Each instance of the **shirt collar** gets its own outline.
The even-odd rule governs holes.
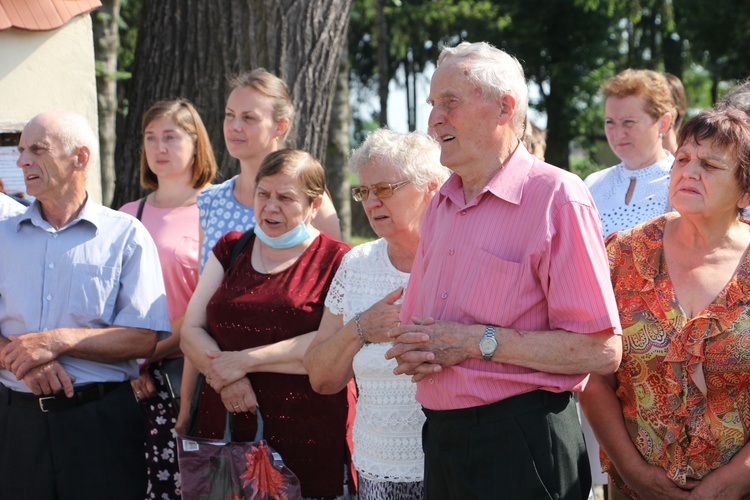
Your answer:
[[[459,206],[474,206],[485,192],[489,192],[498,198],[516,205],[520,205],[524,186],[534,162],[538,160],[528,152],[521,142],[505,165],[495,174],[473,200],[465,201],[463,195],[461,177],[453,173],[440,189],[440,204],[448,197]]]
[[[36,198],[24,213],[20,215],[17,223],[16,230],[20,230],[21,225],[25,223],[29,223],[47,231],[53,232],[56,230],[42,217],[41,208],[41,203]],[[59,232],[80,222],[85,222],[92,225],[98,234],[100,222],[100,215],[95,205],[87,191],[86,200],[82,209],[77,218],[72,221],[67,225],[59,230]]]

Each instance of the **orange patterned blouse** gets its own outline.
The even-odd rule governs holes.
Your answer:
[[[623,358],[617,373],[617,395],[621,402],[628,433],[647,463],[663,467],[674,481],[684,485],[687,478],[699,479],[728,462],[746,443],[750,434],[750,259],[746,256],[725,288],[708,307],[694,318],[687,318],[676,298],[663,256],[662,236],[666,222],[678,216],[671,212],[626,231],[613,234],[606,240],[612,279],[623,330]],[[601,451],[603,469],[611,473],[616,483],[620,482],[610,461]]]

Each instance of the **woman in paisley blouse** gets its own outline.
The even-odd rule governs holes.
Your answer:
[[[636,227],[610,236],[607,240],[613,286],[616,294],[624,334],[623,359],[617,373],[609,377],[593,375],[580,401],[602,448],[602,465],[610,476],[610,498],[747,498],[750,494],[750,386],[750,222],[741,218],[742,210],[750,205],[750,117],[736,109],[704,111],[683,125],[671,175],[668,200],[677,212],[663,215]]]
[[[362,202],[370,224],[381,239],[353,248],[345,257],[333,281],[325,303],[326,307],[320,327],[306,354],[304,362],[314,389],[324,395],[340,392],[354,376],[359,394],[353,431],[354,448],[353,459],[359,478],[359,496],[360,500],[422,499],[423,460],[420,431],[425,418],[415,398],[416,388],[408,376],[394,376],[395,360],[386,361],[385,353],[391,344],[387,332],[397,324],[401,301],[421,235],[421,223],[425,210],[449,173],[440,163],[439,147],[429,136],[412,132],[404,135],[384,129],[372,132],[353,153],[348,166],[359,175],[360,186],[353,189],[354,200]]]

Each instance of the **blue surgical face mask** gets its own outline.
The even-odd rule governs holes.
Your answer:
[[[312,235],[306,222],[307,216],[299,224],[289,231],[278,237],[271,237],[264,233],[259,224],[253,229],[257,237],[264,243],[270,247],[277,249],[287,249],[298,245],[310,238]]]

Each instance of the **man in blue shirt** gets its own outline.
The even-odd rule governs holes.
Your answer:
[[[138,377],[137,358],[146,358],[153,352],[158,338],[168,335],[170,325],[157,250],[147,231],[136,219],[93,202],[86,191],[86,171],[99,155],[96,135],[83,116],[62,111],[39,114],[30,120],[21,134],[18,165],[23,171],[27,192],[36,199],[27,211],[0,221],[0,330],[0,427],[3,431],[3,445],[0,449],[0,498],[74,498],[143,499],[146,491],[142,414],[128,382]]]

